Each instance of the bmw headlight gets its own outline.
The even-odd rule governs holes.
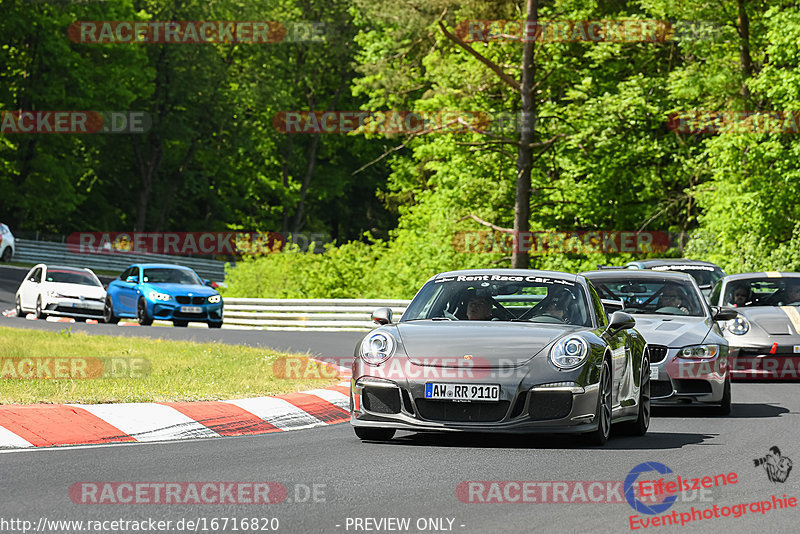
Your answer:
[[[148,295],[149,299],[152,300],[165,301],[169,301],[171,297],[167,294],[160,293],[156,291],[150,291]]]
[[[394,352],[396,343],[393,337],[389,334],[385,332],[374,332],[365,337],[361,344],[360,355],[363,361],[370,365],[376,366],[381,364],[390,358]]]
[[[731,320],[726,323],[726,327],[729,332],[735,335],[744,335],[749,331],[750,327],[749,322],[745,318],[741,316],[737,316],[736,318]]]
[[[208,303],[214,304],[215,303],[219,303],[221,300],[221,296],[219,295],[213,295],[209,297],[208,298]]]
[[[550,361],[555,367],[565,370],[573,369],[581,365],[587,357],[589,353],[589,347],[587,342],[583,339],[579,337],[566,337],[557,342],[550,351],[549,357]]]
[[[716,357],[719,352],[719,345],[710,344],[708,345],[701,345],[685,347],[678,351],[678,357],[686,359],[710,359]]]

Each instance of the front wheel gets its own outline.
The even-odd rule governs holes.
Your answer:
[[[222,327],[222,323],[221,321],[219,322],[209,322],[208,324],[209,328],[220,328]]]
[[[188,321],[182,320],[173,320],[173,325],[176,327],[187,327],[188,325]]]
[[[591,432],[584,434],[585,439],[591,444],[601,446],[606,443],[610,435],[612,410],[611,399],[612,385],[610,367],[607,359],[604,358],[598,387],[598,397],[596,413],[597,429]]]
[[[723,392],[723,396],[719,406],[716,407],[716,413],[719,415],[729,415],[731,411],[732,400],[731,399],[731,383],[730,379],[726,380]]]
[[[15,300],[15,309],[17,317],[24,317],[24,314],[22,309],[20,297],[18,295]]]
[[[392,439],[396,431],[396,429],[363,427],[354,427],[355,433],[360,440],[379,441],[387,441]]]
[[[2,261],[6,263],[10,262],[12,254],[12,249],[10,245],[3,250],[2,257]]]
[[[45,319],[46,317],[47,316],[43,313],[41,297],[40,295],[37,299],[37,301],[35,310],[35,314],[37,319]]]
[[[630,435],[641,436],[645,435],[649,427],[651,411],[650,374],[649,358],[647,354],[642,360],[639,397],[638,403],[639,407],[638,418],[634,421],[624,423],[620,425],[620,429],[626,434]]]
[[[147,311],[146,303],[144,299],[140,298],[137,305],[137,318],[140,325],[147,326],[153,324],[153,318],[148,316]]]
[[[103,322],[110,324],[115,324],[119,321],[119,317],[114,316],[112,300],[110,296],[107,296],[104,304],[103,315]]]

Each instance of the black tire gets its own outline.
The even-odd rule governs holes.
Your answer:
[[[119,317],[116,317],[113,312],[113,305],[111,297],[107,295],[104,305],[103,315],[103,319],[104,323],[111,324],[115,324],[119,322]]]
[[[610,436],[611,428],[611,409],[612,377],[608,360],[604,358],[602,364],[598,390],[598,398],[596,412],[596,418],[598,425],[596,430],[584,434],[585,440],[590,444],[600,446],[604,445]]]
[[[148,316],[147,312],[146,303],[144,299],[140,298],[137,304],[137,318],[140,325],[147,326],[151,325],[153,322],[153,318]]]
[[[188,321],[182,320],[173,320],[173,325],[176,327],[187,327],[188,325]]]
[[[363,427],[353,427],[358,438],[362,440],[377,441],[387,441],[392,439],[396,431],[396,429]]]
[[[209,322],[208,325],[209,328],[221,328],[222,326],[222,321],[218,321],[220,322]]]
[[[19,296],[17,296],[15,300],[15,310],[18,318],[19,317],[24,317],[25,315],[22,309],[21,305],[21,301]]]
[[[731,382],[730,378],[725,381],[725,384],[722,399],[719,406],[717,406],[715,410],[718,415],[729,415],[731,412],[731,408],[732,404],[731,399]]]
[[[2,255],[1,260],[6,263],[10,262],[13,252],[11,246],[7,246],[3,251]]]
[[[44,313],[42,308],[41,295],[37,297],[37,301],[35,310],[35,314],[37,319],[46,319],[46,315]]]
[[[643,358],[642,365],[642,372],[640,380],[639,409],[638,415],[636,420],[623,423],[619,425],[619,429],[626,435],[639,436],[644,436],[649,428],[651,413],[650,373],[649,354],[646,352]]]

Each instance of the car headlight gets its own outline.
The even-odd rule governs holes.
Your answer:
[[[555,367],[565,370],[573,369],[581,365],[587,357],[589,353],[589,347],[587,342],[583,339],[579,337],[566,337],[557,342],[550,351],[549,357],[550,361]]]
[[[150,291],[148,295],[149,299],[152,300],[165,301],[169,301],[171,297],[167,294],[160,293],[156,291]]]
[[[731,320],[726,323],[726,327],[729,332],[735,335],[744,335],[749,331],[750,327],[749,323],[743,316],[739,316]]]
[[[708,345],[701,345],[685,347],[678,351],[678,357],[688,359],[710,359],[716,357],[719,352],[719,345],[710,344]]]
[[[389,334],[385,332],[376,332],[370,334],[361,342],[360,355],[363,361],[370,365],[376,366],[381,364],[390,358],[394,352],[396,343],[393,337]]]
[[[221,300],[221,296],[219,295],[213,295],[209,297],[208,298],[208,303],[214,304],[215,303],[219,303]]]

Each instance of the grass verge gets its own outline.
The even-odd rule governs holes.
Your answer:
[[[219,400],[281,394],[328,386],[341,380],[331,378],[291,380],[275,376],[273,365],[279,358],[304,358],[308,356],[260,348],[214,343],[201,343],[130,337],[99,336],[73,332],[67,328],[58,333],[24,329],[0,328],[0,404],[149,402]],[[47,377],[49,369],[50,375],[77,376],[85,375],[103,377],[80,379]],[[33,374],[37,378],[15,378],[23,373]],[[62,364],[61,373],[51,371]],[[60,364],[66,358],[78,358]],[[98,366],[106,368],[98,374]]]

